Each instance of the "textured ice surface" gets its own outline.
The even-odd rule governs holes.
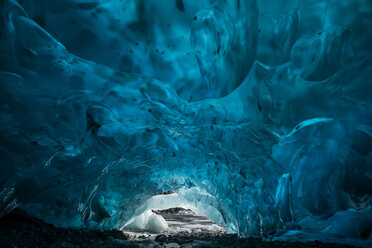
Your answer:
[[[371,245],[372,161],[372,98],[371,86],[372,2],[368,0],[218,1],[153,0],[103,1],[68,0],[1,0],[0,5],[0,209],[3,214],[18,206],[33,215],[60,226],[96,229],[122,226],[141,209],[145,210],[148,199],[165,190],[174,190],[188,204],[196,209],[204,209],[204,214],[230,231],[245,236],[277,235],[283,238],[313,239],[318,238],[364,245]]]

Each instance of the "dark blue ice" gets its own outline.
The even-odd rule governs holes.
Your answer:
[[[189,203],[206,210],[208,217],[241,236],[270,237],[287,240],[302,240],[317,239],[368,246],[372,243],[372,2],[368,0],[214,0],[105,0],[0,0],[0,214],[4,214],[17,207],[58,226],[97,229],[119,228],[152,196],[164,190],[174,190]]]

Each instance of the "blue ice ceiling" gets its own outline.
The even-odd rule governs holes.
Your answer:
[[[2,215],[18,205],[29,213],[59,226],[97,228],[119,228],[150,197],[164,190],[174,190],[190,203],[202,209],[210,209],[204,214],[243,236],[260,236],[275,235],[285,239],[303,239],[320,238],[365,245],[372,244],[372,92],[371,88],[372,58],[372,2],[368,0],[265,0],[197,1],[175,0],[53,0],[1,0],[0,19],[0,208]]]

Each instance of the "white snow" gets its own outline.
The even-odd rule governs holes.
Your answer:
[[[146,225],[145,226],[145,230],[152,231],[150,232],[160,233],[164,231],[168,228],[168,225],[164,218],[160,215],[158,215],[154,213],[152,213],[152,214],[148,216]]]
[[[141,214],[130,219],[122,228],[142,230],[148,231],[156,233],[160,233],[164,231],[168,228],[168,225],[164,218],[160,215],[158,215],[152,212],[152,210],[147,210]]]

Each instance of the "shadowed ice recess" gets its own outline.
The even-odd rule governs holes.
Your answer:
[[[372,244],[372,44],[372,2],[368,0],[214,0],[193,1],[179,0],[0,0],[0,214],[4,215],[16,207],[57,226],[94,229],[122,228],[127,221],[156,205],[158,209],[183,206],[204,215],[229,231],[247,237],[261,237],[288,240],[320,240],[368,246]],[[167,190],[175,191],[177,198],[166,204],[152,202],[154,195]]]

